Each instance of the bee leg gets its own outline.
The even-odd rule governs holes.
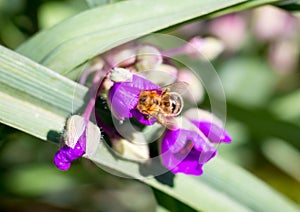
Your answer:
[[[165,117],[162,113],[158,113],[156,117],[157,117],[157,121],[162,125],[165,126],[166,122]]]
[[[150,117],[147,111],[145,110],[141,110],[143,111],[140,111],[143,115],[145,118],[145,119],[149,119]]]

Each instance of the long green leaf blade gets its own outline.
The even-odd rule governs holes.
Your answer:
[[[65,123],[65,119],[72,113],[76,112],[84,105],[84,99],[88,89],[32,61],[1,46],[0,47],[0,120],[1,122],[26,132],[42,139],[46,140],[50,130],[58,132],[62,132]]]
[[[251,209],[253,211],[297,211],[300,209],[288,200],[283,197],[277,192],[272,189],[257,178],[251,175],[246,171],[237,166],[219,158],[216,158],[206,165],[204,173],[202,177],[197,179],[214,188],[221,190],[226,191],[227,196],[232,198]]]
[[[147,175],[141,174],[141,170],[143,166],[144,166],[154,173],[159,169],[159,165],[156,167],[148,167],[145,165],[123,160],[117,158],[111,153],[106,145],[102,145],[95,154],[91,158],[98,166],[107,171],[122,176],[135,179],[138,179],[155,188],[178,200],[188,206],[198,211],[250,211],[247,207],[226,196],[223,191],[219,191],[211,187],[200,181],[198,181],[189,176],[180,174],[175,176],[174,180],[173,185],[164,184],[155,179],[153,175]],[[169,177],[166,177],[165,181],[170,181]]]
[[[247,1],[243,0],[215,0],[197,1],[193,0],[177,1],[175,5],[173,0],[148,0],[144,1],[126,1],[89,10],[81,13],[48,30],[41,33],[20,47],[18,51],[32,59],[43,64],[60,73],[64,73],[72,69],[82,63],[89,58],[116,46],[155,31],[201,16]]]

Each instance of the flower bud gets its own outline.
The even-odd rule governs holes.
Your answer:
[[[257,38],[261,40],[276,40],[279,38],[287,37],[291,35],[295,30],[296,26],[296,19],[291,15],[289,13],[275,7],[269,6],[265,6],[254,10],[254,32]]]
[[[89,122],[88,125],[87,132],[86,143],[86,147],[85,154],[82,156],[89,158],[90,158],[93,156],[97,149],[100,143],[101,137],[101,132],[98,126],[91,122]]]
[[[200,81],[191,71],[186,69],[183,69],[178,72],[178,81],[189,82],[188,85],[188,92],[182,94],[184,98],[188,99],[190,102],[194,102],[196,103],[202,100],[204,96],[204,90],[202,85]]]
[[[84,120],[81,116],[77,115],[72,115],[68,120],[66,125],[66,129],[64,135],[64,144],[71,148],[74,148],[79,139],[83,133],[85,129],[85,125]]]
[[[148,160],[149,158],[149,148],[147,144],[136,144],[129,141],[125,139],[119,138],[121,139],[112,139],[113,149],[122,157],[126,159],[135,161],[140,162],[144,162]]]
[[[193,37],[189,42],[186,48],[187,53],[190,54],[195,57],[200,57],[200,58],[204,56],[208,59],[211,60],[217,57],[224,49],[224,45],[222,41],[218,39],[211,37],[202,38],[198,37]]]
[[[161,64],[157,66],[155,70],[143,71],[137,73],[137,74],[142,76],[148,80],[153,82],[159,85],[166,85],[171,84],[175,82],[177,78],[177,74],[178,70],[173,66],[165,64]]]
[[[143,46],[137,49],[137,61],[136,66],[137,70],[142,71],[155,70],[157,66],[161,64],[163,60],[160,51],[156,48],[152,46]]]
[[[95,125],[89,121],[87,128],[86,125],[86,121],[82,116],[74,115],[69,118],[67,122],[64,140],[64,144],[60,149],[54,156],[54,162],[57,167],[61,170],[67,170],[70,168],[72,161],[73,161],[83,156],[83,155],[87,157],[91,157],[97,149],[101,137],[101,133],[99,128]]]
[[[133,65],[136,60],[136,51],[134,47],[135,46],[129,45],[125,47],[127,48],[121,47],[115,48],[111,53],[106,56],[106,59],[109,63],[110,64],[115,67],[115,66],[122,67],[127,67]],[[123,48],[125,49],[122,49]]]
[[[132,74],[128,69],[122,68],[114,68],[111,73],[110,76],[110,80],[112,80],[114,82],[132,82]]]
[[[242,16],[238,14],[229,14],[231,15],[226,15],[213,20],[210,25],[209,29],[211,33],[215,36],[216,36],[224,42],[226,50],[227,49],[233,51],[240,49],[243,44],[244,43],[247,36],[246,26],[246,22]]]

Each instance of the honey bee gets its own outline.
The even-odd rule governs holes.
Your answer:
[[[159,123],[168,128],[172,129],[176,126],[176,122],[174,118],[175,116],[179,115],[183,108],[184,104],[183,100],[180,94],[184,92],[187,88],[188,84],[185,82],[177,82],[170,85],[163,87],[161,91],[159,90],[145,90],[140,92],[136,108],[148,118],[155,117]]]

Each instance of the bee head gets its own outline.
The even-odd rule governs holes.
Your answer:
[[[184,103],[182,98],[178,93],[174,92],[170,92],[169,95],[169,101],[170,105],[171,113],[173,116],[177,116],[182,110]]]

